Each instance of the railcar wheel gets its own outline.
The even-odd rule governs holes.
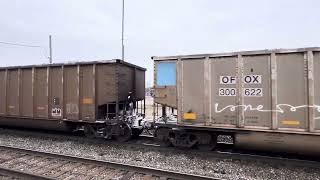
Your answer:
[[[155,130],[155,137],[160,145],[160,146],[165,147],[169,147],[173,146],[169,139],[169,131],[171,131],[167,128],[159,128]]]
[[[94,128],[90,125],[85,125],[84,128],[84,133],[87,138],[95,138],[96,136],[95,135]]]
[[[198,149],[204,151],[211,151],[215,149],[217,144],[217,136],[215,135],[211,135],[209,142],[205,144],[197,144]]]
[[[119,125],[119,130],[118,135],[115,136],[115,139],[120,142],[125,142],[129,140],[132,136],[132,129],[126,124],[124,123]]]
[[[162,147],[172,147],[173,146],[170,140],[168,139],[170,138],[163,138],[162,140],[158,141],[159,145]]]
[[[140,136],[142,134],[143,130],[144,129],[140,129],[134,128],[132,130],[132,137],[136,138]]]

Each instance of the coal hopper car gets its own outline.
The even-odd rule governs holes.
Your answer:
[[[228,135],[234,139],[234,146],[249,149],[258,149],[270,151],[276,151],[320,155],[320,48],[314,48],[284,49],[249,51],[226,53],[191,55],[156,57],[152,58],[154,62],[155,104],[162,104],[162,113],[154,117],[157,126],[156,137],[164,143],[170,145],[188,147],[197,146],[204,149],[215,149],[218,135]]]
[[[4,67],[0,68],[0,125],[64,131],[70,131],[83,130],[89,136],[96,136],[108,138],[116,137],[119,141],[124,141],[129,139],[131,135],[140,133],[142,128],[140,124],[144,114],[145,84],[145,69],[141,67],[119,60],[106,60],[104,61],[81,62],[73,63],[36,65],[28,66]]]

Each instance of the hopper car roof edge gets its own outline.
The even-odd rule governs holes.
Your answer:
[[[27,68],[31,68],[36,67],[34,68],[49,67],[54,67],[65,66],[82,65],[100,64],[115,64],[117,63],[125,65],[131,67],[136,68],[143,71],[146,71],[146,68],[141,67],[130,63],[128,62],[117,59],[113,59],[111,60],[90,61],[78,61],[62,63],[43,64],[35,65],[30,65],[14,66],[0,67],[0,70],[9,69],[17,69],[21,68],[22,69]]]
[[[320,47],[308,47],[306,48],[286,49],[268,49],[264,50],[244,51],[231,52],[223,53],[203,54],[179,55],[173,56],[152,56],[151,59],[155,61],[169,60],[186,59],[201,59],[207,57],[225,57],[241,55],[245,56],[248,55],[261,55],[274,53],[278,54],[285,53],[292,53],[310,51],[320,51]]]

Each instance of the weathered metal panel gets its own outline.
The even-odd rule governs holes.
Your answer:
[[[119,89],[118,91],[119,101],[124,101],[126,100],[128,96],[128,92],[136,93],[134,92],[137,91],[133,88],[135,88],[135,75],[134,68],[129,67],[124,65],[118,65],[118,72],[117,74],[119,83],[118,85]]]
[[[26,69],[22,69],[21,85],[21,94],[20,98],[21,102],[21,106],[20,110],[21,116],[28,117],[32,117],[33,115],[33,105],[32,86],[32,69],[30,68]]]
[[[314,109],[314,117],[313,121],[315,130],[320,130],[320,92],[319,94],[320,90],[320,52],[314,52],[313,55],[313,69],[314,87],[314,108],[311,109]]]
[[[144,99],[145,95],[145,75],[144,71],[138,68],[133,68],[129,66],[123,64],[119,64],[118,67],[118,75],[119,85],[118,83],[119,89],[119,101],[124,101],[126,100],[128,96],[128,92],[130,92],[134,93],[136,100],[140,100]]]
[[[237,104],[236,69],[237,57],[218,57],[210,59],[211,63],[211,101],[212,107],[211,105],[212,118],[211,123],[218,125],[228,125],[235,126],[237,122],[238,117],[238,113],[236,109],[232,108],[228,108],[229,106],[233,106]]]
[[[176,86],[168,86],[164,87],[156,87],[155,91],[155,95],[154,99],[156,103],[162,104],[171,107],[176,107],[177,98],[176,93]]]
[[[97,78],[97,86],[96,84],[97,90],[97,94],[96,98],[97,102],[97,105],[103,105],[109,102],[115,102],[117,99],[117,95],[118,97],[116,90],[117,83],[116,80],[116,65],[108,65],[102,64],[98,66],[97,67],[96,71],[97,70],[96,74]]]
[[[206,116],[204,113],[204,59],[198,59],[194,60],[190,60],[182,61],[182,77],[182,87],[183,85],[182,94],[182,98],[183,100],[181,112],[182,116],[184,113],[191,112],[196,113],[197,118],[195,119],[197,120],[182,120],[182,122],[191,123],[198,123],[200,124],[205,123],[207,114]]]
[[[62,66],[57,66],[59,67],[51,67],[50,70],[49,85],[50,83],[49,103],[49,112],[50,116],[48,117],[55,119],[62,119],[64,111],[63,110],[63,80],[62,82],[63,71]]]
[[[244,113],[245,109],[242,105],[244,104],[244,93],[243,95],[244,89],[244,85],[243,78],[245,77],[244,74],[244,65],[242,55],[239,54],[237,57],[237,61],[236,65],[237,73],[236,77],[237,83],[237,105],[239,105],[238,109],[238,113],[237,126],[238,128],[242,128],[244,127],[244,123],[245,119],[244,118]]]
[[[292,53],[290,54],[277,54],[277,92],[278,106],[283,112],[278,112],[278,122],[279,128],[285,128],[306,129],[307,116],[308,112],[307,108],[298,108],[294,110],[289,108],[292,106],[308,106],[307,95],[307,90],[306,85],[307,75],[305,67],[305,58],[304,53]]]
[[[78,73],[78,66],[65,66],[64,69],[64,110],[65,114],[64,115],[66,119],[74,120],[78,120],[79,118],[79,92]]]
[[[244,73],[243,82],[244,88],[243,92],[244,98],[244,105],[247,105],[244,110],[245,126],[264,127],[271,128],[271,123],[270,119],[272,114],[271,111],[260,111],[252,110],[258,107],[263,107],[264,109],[271,110],[271,104],[270,81],[270,55],[257,55],[253,56],[243,56],[244,62]]]
[[[38,118],[48,118],[48,92],[47,73],[47,68],[36,68],[35,71],[34,93],[34,116]]]
[[[14,70],[9,70],[8,73],[7,92],[7,115],[16,116],[20,115],[19,114],[19,82],[18,69],[12,69]]]
[[[209,57],[206,57],[204,61],[204,114],[206,115],[205,119],[206,123],[206,125],[210,125],[212,122],[212,116],[211,109],[212,105],[211,100],[211,62]]]
[[[273,51],[270,55],[271,73],[271,84],[270,82],[271,88],[271,94],[272,108],[273,112],[272,110],[271,129],[274,130],[278,129],[278,118],[277,120],[278,115],[277,111],[273,111],[276,109],[277,109],[278,98],[277,97],[277,67],[276,56],[274,52]]]
[[[145,98],[145,72],[141,70],[137,69],[135,69],[135,84],[136,98],[140,100],[141,100]]]
[[[308,99],[307,97],[309,107],[308,110],[308,115],[307,120],[308,118],[307,127],[309,132],[314,132],[315,130],[315,108],[312,107],[315,105],[314,99],[314,55],[312,51],[308,51],[304,54],[307,56],[307,74],[308,78],[307,83],[308,88],[307,86]]]
[[[95,79],[94,72],[94,68],[93,70],[94,65],[82,65],[84,66],[80,66],[80,102],[81,106],[80,109],[81,115],[81,119],[87,121],[94,120],[95,114],[95,103],[94,92],[95,90],[94,85]]]
[[[235,125],[239,123],[238,126],[266,127],[270,127],[271,111],[258,113],[253,110],[262,105],[264,108],[271,109],[270,88],[270,64],[268,55],[264,56],[260,55],[258,56],[242,56],[242,66],[238,66],[239,57],[223,57],[211,59],[211,85],[212,90],[211,101],[212,106],[211,110],[213,115],[212,123],[218,125]],[[239,72],[241,72],[241,78],[237,78]],[[243,118],[244,122],[239,122],[240,118]],[[239,85],[239,81],[241,81],[241,85]],[[239,90],[241,86],[242,91]]]
[[[6,113],[6,87],[7,89],[6,83],[7,71],[5,70],[1,70],[0,73],[0,103],[1,101],[0,106],[0,115],[5,115]]]
[[[178,58],[176,64],[177,69],[176,71],[177,75],[176,96],[176,101],[175,99],[177,106],[177,116],[178,114],[177,121],[180,122],[181,122],[182,119],[182,115],[181,110],[183,105],[182,105],[183,103],[181,99],[182,95],[182,88],[183,90],[182,83],[182,74],[183,76],[182,70],[182,66],[183,64],[181,58]]]

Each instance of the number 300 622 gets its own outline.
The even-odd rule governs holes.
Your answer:
[[[261,97],[263,96],[262,89],[263,88],[244,88],[243,95],[243,96],[250,97]],[[219,88],[219,96],[236,96],[237,94],[236,88]]]

